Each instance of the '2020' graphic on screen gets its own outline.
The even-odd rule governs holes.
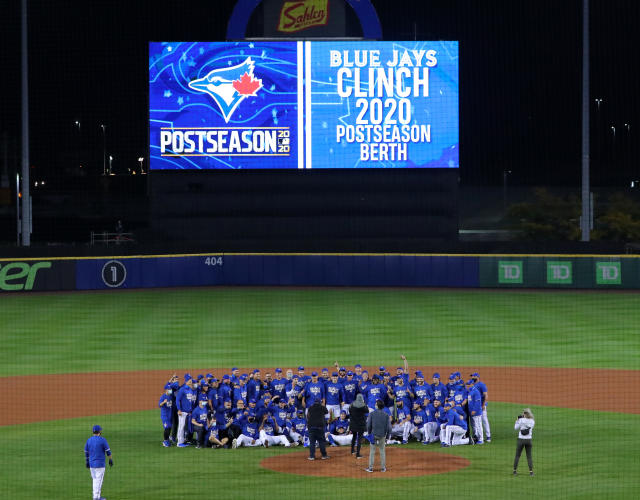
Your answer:
[[[297,55],[295,42],[256,44],[249,42],[227,43],[205,42],[152,42],[149,46],[149,63],[150,165],[152,169],[244,169],[297,168],[297,150],[291,146],[297,143]]]
[[[367,168],[455,168],[459,167],[458,60],[458,43],[454,41],[422,42],[291,42],[151,42],[149,51],[150,93],[150,165],[152,169]]]

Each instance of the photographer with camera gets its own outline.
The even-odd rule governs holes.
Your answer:
[[[532,451],[532,430],[535,424],[534,417],[530,409],[525,407],[521,415],[519,415],[515,423],[514,429],[519,431],[513,470],[513,474],[517,476],[517,470],[518,464],[523,448],[526,450],[527,459],[530,477],[534,475],[533,470]]]

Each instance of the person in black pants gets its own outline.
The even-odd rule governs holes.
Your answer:
[[[526,450],[527,460],[528,463],[530,476],[534,475],[533,471],[532,448],[532,430],[535,424],[533,414],[529,408],[525,408],[522,413],[516,420],[514,428],[519,431],[513,470],[513,474],[517,476],[517,470],[518,464],[523,448]]]
[[[326,452],[325,442],[325,415],[328,414],[328,410],[319,399],[314,402],[312,406],[308,408],[307,415],[307,424],[310,444],[309,449],[310,455],[308,459],[311,460],[315,460],[315,453],[316,443],[317,441],[321,454],[321,459],[324,460],[329,458]]]
[[[356,458],[362,458],[360,452],[362,439],[366,429],[366,422],[368,414],[368,408],[365,404],[362,394],[358,394],[355,401],[350,405],[349,410],[350,421],[349,426],[352,434],[351,449],[351,454],[356,454]]]

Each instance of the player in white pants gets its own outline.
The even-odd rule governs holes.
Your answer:
[[[351,443],[353,436],[349,429],[349,423],[346,412],[344,410],[340,412],[340,415],[339,419],[334,421],[330,426],[330,431],[327,433],[326,438],[332,446],[337,446],[335,445],[344,446],[351,445]]]
[[[430,443],[435,442],[438,438],[438,422],[428,422],[424,425],[426,432],[426,439],[424,440],[426,443]]]
[[[466,430],[459,426],[455,425],[449,425],[446,427],[449,438],[451,441],[451,446],[461,445],[465,445],[469,443],[469,438],[464,437],[466,433]]]
[[[271,417],[270,413],[266,412],[259,430],[259,435],[263,445],[266,447],[273,445],[281,444],[286,447],[290,447],[291,445],[285,436],[276,434],[281,431],[275,419]]]
[[[286,447],[290,447],[291,446],[289,442],[284,435],[270,435],[262,429],[260,432],[260,437],[261,443],[266,447],[273,445],[277,445],[280,444]]]
[[[403,442],[406,442],[408,439],[412,429],[412,423],[408,420],[403,420],[403,421],[396,423],[392,425],[391,434],[390,433],[391,438],[396,437],[401,437]]]
[[[232,448],[237,448],[242,446],[251,447],[263,446],[263,442],[261,438],[255,439],[251,437],[241,434],[233,441]]]

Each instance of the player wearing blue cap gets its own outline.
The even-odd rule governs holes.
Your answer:
[[[232,399],[233,405],[236,405],[238,400],[243,400],[246,404],[248,400],[248,391],[246,382],[247,382],[248,377],[240,376],[238,380],[238,383],[233,386],[232,395]]]
[[[355,399],[357,392],[358,388],[358,384],[354,377],[354,373],[351,371],[346,371],[346,379],[343,384],[343,397],[342,409],[346,411],[349,416],[349,408]]]
[[[366,390],[362,390],[362,384],[365,382],[361,383],[361,390],[366,399],[367,405],[370,412],[373,412],[376,407],[376,402],[379,400],[384,401],[386,394],[385,388],[380,382],[380,378],[378,374],[373,374],[371,385],[367,385]]]
[[[482,398],[482,408],[483,412],[482,417],[482,421],[484,428],[484,433],[486,436],[486,442],[489,443],[491,442],[491,432],[487,412],[488,392],[486,384],[480,380],[480,376],[477,372],[471,373],[471,379],[474,380],[474,386],[478,388]]]
[[[432,378],[433,382],[430,386],[429,394],[429,398],[432,403],[434,399],[440,400],[440,403],[443,404],[446,398],[447,394],[447,389],[445,385],[440,382],[440,373],[434,373]]]
[[[290,447],[291,445],[284,435],[279,434],[280,432],[280,428],[275,420],[271,415],[270,412],[266,412],[259,427],[259,435],[265,447],[269,447],[271,445],[276,445],[280,444],[286,447]]]
[[[304,392],[300,395],[303,399],[303,406],[307,408],[311,407],[316,400],[319,400],[324,407],[325,401],[325,393],[324,384],[318,380],[318,373],[314,371],[311,376],[311,380],[306,386]]]
[[[469,443],[469,439],[464,437],[468,428],[466,420],[459,412],[455,410],[453,401],[447,401],[445,404],[447,423],[445,429],[445,442],[451,446],[461,445]]]
[[[469,389],[468,398],[468,409],[472,425],[474,437],[477,444],[483,444],[482,412],[482,400],[480,392],[478,388],[474,386],[474,380],[470,380],[466,382]]]
[[[342,384],[338,380],[338,372],[333,372],[328,383],[325,384],[325,392],[326,406],[329,411],[329,420],[333,420],[339,418],[341,410],[341,405],[344,401],[344,389]]]
[[[428,434],[426,424],[427,419],[425,410],[422,409],[418,400],[413,401],[413,407],[411,411],[411,424],[410,435],[414,437],[417,440],[423,442],[423,444],[427,444],[427,436]]]
[[[425,398],[429,399],[428,398],[429,394],[429,386],[425,382],[423,374],[421,371],[416,371],[415,376],[415,380],[410,383],[410,388],[413,393],[416,400],[420,401],[421,405]]]
[[[273,397],[278,396],[282,399],[287,399],[286,393],[287,381],[282,375],[282,368],[276,368],[275,373],[275,379],[271,381],[269,389]]]
[[[241,433],[237,438],[232,441],[232,448],[236,448],[244,446],[251,447],[262,446],[263,443],[259,436],[259,426],[254,413],[250,412],[244,422]]]
[[[302,444],[308,445],[308,437],[307,424],[304,411],[303,409],[298,409],[295,415],[291,420],[289,424],[289,435],[292,440],[297,443]]]
[[[395,415],[392,415],[392,424],[390,437],[398,437],[402,439],[402,444],[407,444],[412,427],[411,420],[411,413],[410,408],[405,408],[403,399],[397,399],[396,404]]]
[[[219,406],[215,413],[215,417],[218,434],[220,438],[229,437],[228,433],[228,429],[233,422],[232,409],[232,403],[230,399],[223,400],[222,406]]]
[[[185,442],[188,432],[189,434],[189,427],[186,423],[190,421],[189,417],[195,405],[196,399],[196,393],[194,389],[194,383],[192,378],[188,376],[185,381],[185,383],[180,389],[176,397],[176,403],[178,410],[178,416],[179,420],[177,436],[178,440],[178,447],[184,447],[189,445]]]
[[[92,480],[93,500],[105,500],[101,495],[101,491],[105,470],[105,453],[109,458],[109,465],[113,467],[113,457],[109,446],[105,438],[101,436],[102,429],[100,425],[94,425],[92,430],[93,434],[86,442],[84,449],[86,464],[86,468],[90,469]]]
[[[215,448],[228,447],[227,444],[229,441],[229,437],[220,437],[219,433],[216,419],[213,417],[208,420],[207,435],[208,436],[207,440],[210,447]]]
[[[208,425],[208,400],[204,399],[198,400],[198,406],[192,411],[191,418],[191,422],[196,433],[196,448],[200,448],[204,447],[205,441],[205,436]]]
[[[164,439],[162,443],[164,447],[170,447],[171,444],[169,438],[171,433],[172,427],[173,400],[172,395],[172,383],[167,383],[164,387],[165,391],[164,394],[160,397],[158,405],[160,409],[160,414],[164,432]]]
[[[174,443],[178,442],[177,441],[178,418],[176,400],[176,396],[180,388],[179,377],[174,373],[171,377],[168,382],[171,386],[172,394],[171,393],[172,409],[171,422],[172,424],[171,429],[171,433],[169,437],[169,441]]]
[[[349,429],[349,422],[346,411],[342,410],[339,415],[339,418],[333,421],[329,428],[329,432],[327,434],[327,438],[332,446],[345,446],[351,444],[353,436]]]

